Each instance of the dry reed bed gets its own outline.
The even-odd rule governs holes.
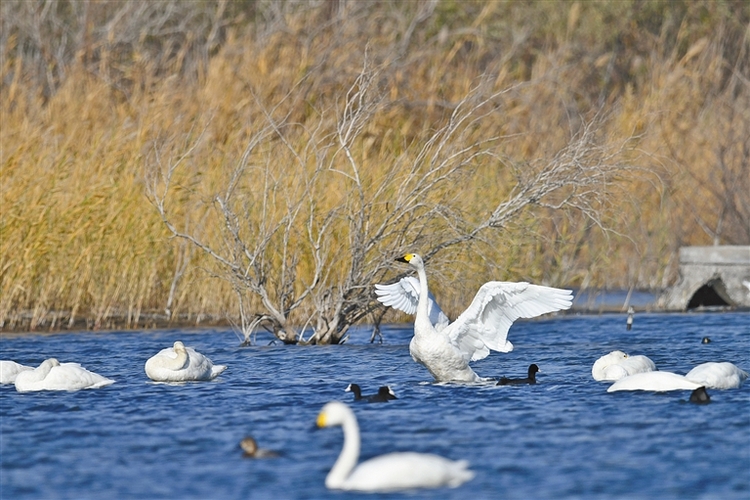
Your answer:
[[[205,137],[181,169],[169,214],[212,241],[221,241],[211,200],[241,158],[248,139],[266,124],[268,109],[296,129],[297,150],[304,150],[313,131],[331,131],[339,95],[346,90],[368,56],[380,68],[380,87],[388,104],[367,123],[366,139],[357,145],[356,155],[374,186],[397,160],[408,164],[418,143],[448,117],[453,105],[485,75],[492,75],[494,90],[509,89],[476,127],[475,137],[504,136],[500,150],[504,165],[522,166],[555,155],[585,119],[604,114],[601,134],[610,145],[635,137],[639,150],[622,159],[632,166],[616,185],[608,202],[597,208],[609,231],[604,231],[576,212],[553,211],[522,214],[513,224],[442,256],[436,291],[452,313],[459,309],[485,279],[524,279],[565,286],[661,288],[674,278],[676,250],[683,244],[746,243],[750,240],[750,166],[750,91],[748,87],[748,7],[742,3],[696,2],[646,5],[654,12],[640,12],[637,3],[614,2],[605,6],[565,2],[392,4],[385,1],[364,7],[345,2],[332,14],[324,4],[291,2],[274,23],[227,16],[220,42],[212,41],[210,54],[189,63],[195,36],[160,58],[101,56],[105,43],[91,42],[90,59],[73,59],[53,89],[38,83],[33,59],[20,57],[12,39],[5,39],[2,73],[2,178],[0,324],[4,328],[59,328],[85,317],[93,327],[106,326],[113,316],[134,327],[155,313],[183,317],[236,317],[236,295],[227,282],[214,278],[215,264],[184,242],[172,239],[144,192],[145,169],[159,158],[165,163],[185,152],[202,131]],[[308,190],[300,170],[312,167],[291,157],[288,149],[269,141],[257,154],[263,168],[244,185],[244,203],[280,213]],[[445,195],[460,198],[466,214],[480,214],[492,207],[491,199],[511,189],[513,170],[479,162],[472,178]],[[313,192],[320,211],[338,205],[349,191],[340,175],[318,179]],[[275,182],[273,200],[261,200],[260,182]],[[312,272],[313,262],[300,261],[296,271],[303,279]],[[346,232],[333,226],[331,242],[333,252]],[[246,222],[248,231],[265,223],[260,217]],[[224,10],[222,16],[242,15]]]

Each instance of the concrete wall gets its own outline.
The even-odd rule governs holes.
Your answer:
[[[750,246],[712,246],[708,247],[684,247],[679,250],[679,279],[659,300],[659,305],[668,310],[685,310],[693,297],[704,285],[708,285],[731,307],[750,308],[750,250]]]

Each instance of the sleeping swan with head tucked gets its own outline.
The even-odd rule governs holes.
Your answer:
[[[0,360],[0,384],[13,384],[18,374],[23,371],[33,370],[33,367],[26,366],[10,360]]]
[[[732,363],[728,362],[708,362],[697,366],[691,370],[686,374],[686,378],[694,382],[701,384],[708,388],[724,390],[725,389],[739,388],[748,377],[748,373],[744,371]]]
[[[417,254],[408,254],[396,261],[407,263],[418,272],[418,282],[412,278],[405,278],[391,285],[375,285],[376,293],[380,302],[410,314],[415,314],[414,335],[410,343],[410,353],[413,359],[427,368],[437,382],[481,382],[489,380],[480,378],[469,366],[470,362],[485,358],[491,350],[509,353],[514,347],[507,339],[508,332],[514,321],[520,318],[532,318],[543,314],[570,308],[572,301],[572,291],[524,283],[490,281],[482,285],[468,308],[452,324],[441,311],[429,291],[423,258]]]
[[[60,363],[55,357],[44,360],[37,368],[18,373],[15,379],[15,387],[18,392],[25,392],[49,390],[70,391],[99,388],[113,384],[115,381],[87,370],[77,363]]]
[[[467,469],[468,461],[453,461],[437,455],[408,452],[391,453],[375,457],[357,465],[360,451],[360,436],[356,417],[346,404],[334,401],[326,404],[318,415],[317,424],[319,428],[339,425],[343,427],[344,443],[341,453],[326,478],[325,484],[328,489],[350,490],[372,492],[388,492],[421,488],[456,487],[473,478],[474,473]]]
[[[214,365],[210,359],[190,347],[186,347],[181,341],[176,341],[172,347],[166,348],[147,360],[145,367],[145,372],[150,379],[160,382],[175,382],[212,380],[228,368],[224,365]]]
[[[655,371],[656,367],[653,361],[649,358],[642,355],[630,356],[622,351],[616,350],[599,358],[594,364],[592,368],[592,375],[595,380],[600,381],[615,381],[634,374]]]
[[[648,372],[638,373],[621,378],[612,384],[607,390],[607,392],[627,391],[634,391],[638,390],[642,391],[665,392],[679,390],[688,390],[693,391],[704,385],[690,381],[684,376],[675,373],[662,371],[652,371]]]

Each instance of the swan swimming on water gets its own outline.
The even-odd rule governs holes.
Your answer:
[[[700,384],[691,381],[684,376],[672,372],[656,371],[639,373],[622,378],[617,381],[608,388],[606,392],[627,391],[640,390],[645,391],[664,392],[678,390],[688,390],[692,391],[704,386]]]
[[[33,370],[33,367],[23,365],[10,360],[0,360],[0,384],[14,384],[17,374],[23,371]]]
[[[481,286],[470,306],[451,324],[435,302],[429,291],[423,259],[417,254],[408,254],[396,261],[407,263],[418,272],[418,293],[414,293],[414,279],[403,278],[398,285],[376,285],[376,293],[380,302],[410,314],[416,313],[413,338],[410,342],[410,353],[413,359],[427,368],[437,382],[482,382],[488,380],[479,377],[469,366],[470,362],[485,358],[491,350],[508,353],[514,347],[507,339],[508,330],[517,318],[531,318],[547,313],[570,308],[572,301],[572,291],[524,283],[490,281]]]
[[[111,385],[115,381],[87,370],[77,363],[60,363],[55,357],[44,360],[37,368],[18,373],[15,380],[15,387],[18,392],[25,392],[51,390],[77,391],[83,389],[93,389]]]
[[[686,375],[687,379],[711,389],[726,389],[739,388],[748,377],[748,373],[742,370],[732,363],[726,362],[708,362],[697,366],[691,370]]]
[[[437,455],[408,452],[391,453],[375,457],[357,465],[360,451],[360,440],[359,429],[356,418],[352,411],[346,404],[334,401],[326,404],[318,415],[317,424],[319,428],[339,425],[343,427],[344,443],[341,453],[324,481],[327,488],[334,489],[379,492],[406,490],[419,488],[456,487],[473,478],[474,474],[468,467],[468,462],[464,460],[453,461]]]
[[[176,341],[172,347],[163,349],[159,353],[148,359],[145,365],[145,372],[150,379],[160,382],[175,382],[212,380],[227,369],[227,365],[214,365],[210,359],[192,348],[186,346],[180,341]]]
[[[642,355],[630,356],[622,351],[616,350],[599,358],[594,364],[592,368],[592,375],[595,380],[600,381],[615,381],[633,374],[654,371],[656,367],[652,360],[647,357]]]

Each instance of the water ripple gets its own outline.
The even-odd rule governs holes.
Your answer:
[[[687,403],[687,393],[606,393],[607,384],[593,381],[590,372],[594,359],[614,349],[650,356],[660,369],[684,373],[702,361],[731,361],[747,370],[750,366],[750,314],[639,314],[632,332],[625,331],[624,315],[574,316],[520,322],[510,330],[516,349],[508,354],[493,354],[473,365],[479,375],[492,377],[521,375],[532,361],[542,368],[537,386],[514,387],[482,385],[433,384],[426,370],[412,361],[407,350],[412,330],[409,325],[385,325],[385,344],[368,344],[370,328],[355,329],[346,345],[325,347],[266,346],[270,339],[259,335],[260,346],[240,348],[234,332],[218,329],[181,331],[82,333],[16,336],[0,340],[0,357],[35,366],[47,357],[76,362],[117,382],[107,388],[73,393],[17,393],[12,386],[0,386],[0,498],[330,498],[322,482],[341,449],[342,435],[340,429],[310,430],[318,410],[329,400],[349,401],[360,421],[363,459],[396,450],[411,450],[469,460],[477,477],[460,488],[409,493],[411,498],[538,498],[747,498],[750,491],[750,383],[737,390],[711,392],[712,403],[701,407]],[[149,357],[178,339],[230,368],[211,383],[157,384],[148,380],[142,368]],[[354,381],[371,394],[381,385],[390,385],[400,399],[382,404],[354,403],[344,388]],[[244,460],[237,443],[246,435],[254,435],[261,446],[283,452],[276,460]],[[699,343],[708,334],[712,344]],[[336,494],[337,499],[356,495]]]

